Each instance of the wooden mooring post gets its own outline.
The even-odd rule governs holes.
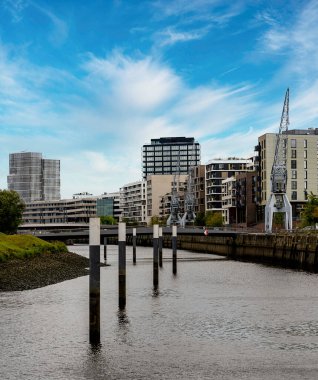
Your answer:
[[[89,339],[91,344],[100,344],[100,218],[90,218],[89,223],[89,261],[90,265],[89,280]]]
[[[119,223],[118,228],[118,264],[119,272],[118,270],[119,290],[119,309],[124,309],[126,305],[126,224],[124,223]]]

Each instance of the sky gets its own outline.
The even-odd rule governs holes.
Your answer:
[[[286,89],[290,89],[290,129],[318,128],[318,1],[252,0],[55,0],[0,0],[0,189],[7,188],[7,176],[9,172],[9,153],[25,151],[42,153],[44,158],[61,160],[61,198],[71,198],[74,193],[88,192],[94,195],[116,191],[125,184],[142,180],[141,147],[153,138],[182,136],[195,138],[201,145],[201,163],[205,164],[211,159],[232,157],[247,158],[253,156],[258,137],[265,133],[278,132]]]

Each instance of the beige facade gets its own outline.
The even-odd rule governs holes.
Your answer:
[[[306,201],[306,194],[312,193],[318,195],[318,163],[317,159],[318,149],[318,129],[309,129],[307,130],[292,130],[288,131],[287,146],[287,184],[286,193],[291,203]],[[262,205],[265,205],[270,193],[270,176],[274,158],[276,142],[276,134],[269,133],[259,137],[260,151],[261,173]]]
[[[174,179],[174,175],[151,175],[147,177],[147,224],[149,224],[152,216],[165,216],[165,212],[163,212],[162,207],[162,198],[167,195],[172,193]],[[188,175],[179,175],[179,185],[178,192],[183,194],[185,189],[186,182]],[[166,208],[169,209],[169,207]]]

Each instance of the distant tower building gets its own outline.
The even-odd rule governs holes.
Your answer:
[[[60,160],[43,159],[41,153],[27,152],[9,154],[9,174],[7,178],[8,185],[8,189],[16,191],[25,202],[53,200],[60,200]]]
[[[200,145],[194,138],[180,137],[163,137],[156,139],[151,139],[151,144],[143,145],[142,151],[143,173],[143,178],[145,181],[148,175],[170,175],[179,172],[180,175],[189,173],[189,169],[200,164]]]

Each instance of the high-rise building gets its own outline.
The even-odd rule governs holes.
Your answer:
[[[60,199],[60,160],[43,159],[41,153],[27,152],[9,154],[9,174],[7,178],[8,189],[16,191],[25,202],[56,200]]]
[[[200,150],[200,145],[194,138],[180,137],[163,137],[156,139],[151,139],[151,144],[144,144],[142,150],[142,159],[143,165],[142,169],[143,173],[143,178],[145,181],[148,175],[169,175],[177,173],[182,174],[188,174],[190,169],[191,168],[200,164],[200,159],[201,155]]]

